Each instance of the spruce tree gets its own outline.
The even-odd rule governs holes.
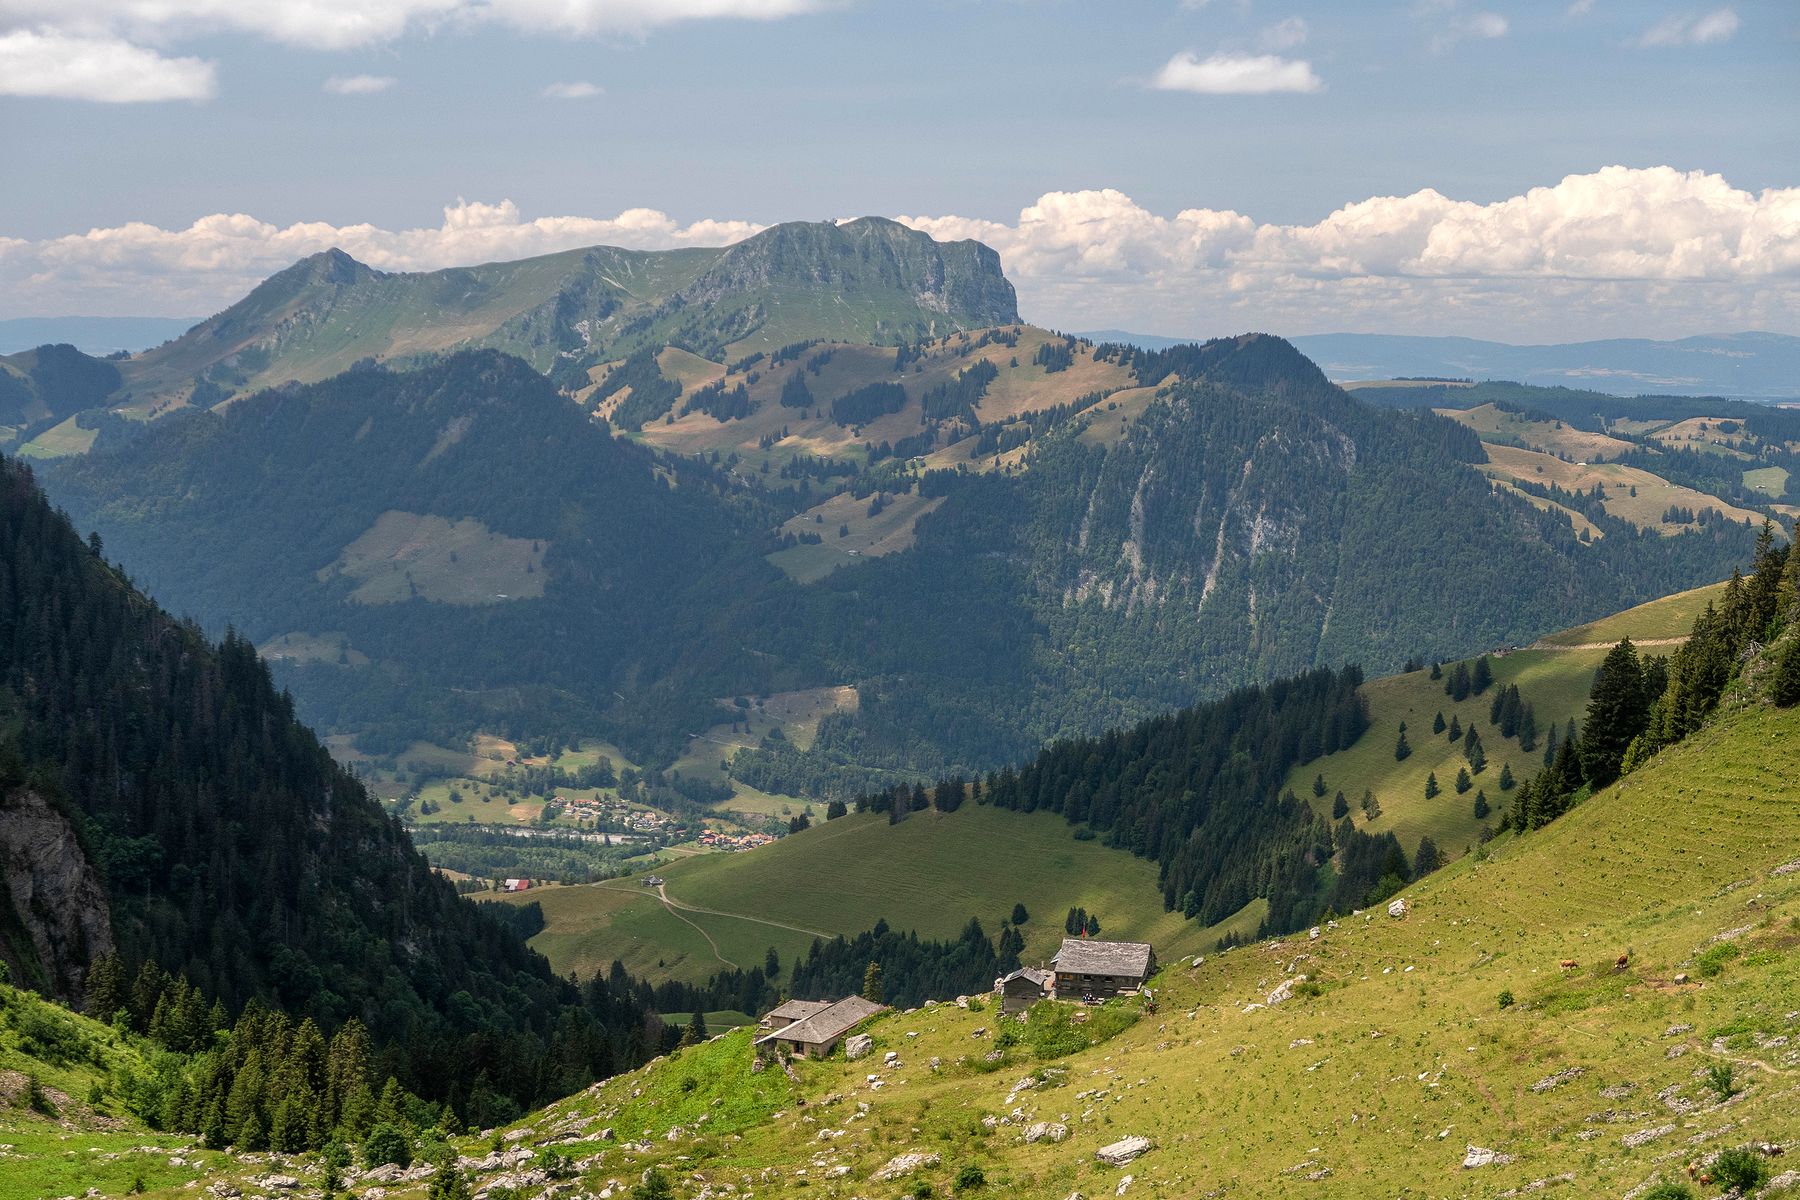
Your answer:
[[[861,995],[865,999],[877,1004],[884,1003],[884,989],[881,965],[877,962],[871,960],[865,971]]]
[[[1456,793],[1460,795],[1468,792],[1473,785],[1470,774],[1466,766],[1459,768],[1454,783]]]
[[[1488,655],[1482,655],[1477,659],[1472,677],[1471,686],[1473,693],[1478,695],[1484,693],[1493,681],[1493,677],[1490,659]]]
[[[1447,726],[1443,713],[1440,709],[1435,715],[1432,728],[1434,734],[1441,735],[1445,733]]]
[[[1453,713],[1447,732],[1447,737],[1450,742],[1454,743],[1461,740],[1464,732],[1458,716]]]
[[[1340,790],[1336,794],[1332,808],[1332,820],[1340,820],[1348,815],[1349,807],[1344,793]]]
[[[1774,703],[1782,707],[1790,707],[1800,702],[1800,638],[1793,638],[1779,658],[1771,689],[1771,697]]]
[[[1328,789],[1322,774],[1322,773],[1316,775],[1312,785],[1312,789],[1314,797],[1322,797],[1326,794]]]
[[[1407,741],[1404,727],[1401,728],[1394,750],[1395,761],[1404,761],[1412,752],[1411,748]]]
[[[1476,775],[1481,774],[1487,764],[1484,747],[1478,734],[1471,728],[1466,744],[1466,755],[1470,771]]]
[[[1438,869],[1442,864],[1442,855],[1435,843],[1428,835],[1421,838],[1412,866],[1414,879],[1420,878]]]
[[[1432,799],[1440,794],[1441,789],[1434,772],[1430,772],[1424,787],[1424,796],[1427,800]]]
[[[1488,816],[1491,809],[1484,790],[1477,789],[1476,795],[1473,807],[1473,815],[1476,820],[1483,820]]]
[[[1627,638],[1620,641],[1607,655],[1597,672],[1586,711],[1585,734],[1581,740],[1581,764],[1585,777],[1597,790],[1617,779],[1626,749],[1647,725],[1650,700],[1644,695],[1642,667],[1635,649]]]
[[[1503,792],[1511,790],[1515,785],[1516,781],[1509,763],[1503,763],[1498,782],[1499,789]]]

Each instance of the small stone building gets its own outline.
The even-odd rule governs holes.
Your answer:
[[[1066,938],[1052,962],[1055,994],[1059,999],[1076,1000],[1089,995],[1101,998],[1138,992],[1156,971],[1154,949],[1147,943],[1099,941],[1094,939]]]
[[[1011,1015],[1022,1012],[1051,995],[1053,990],[1053,973],[1047,970],[1036,968],[1022,968],[995,980],[995,991],[1000,996],[1002,1012]]]
[[[832,1001],[788,1000],[762,1017],[758,1026],[766,1032],[782,1028],[813,1016],[832,1006]]]
[[[859,996],[852,996],[829,1004],[797,1020],[777,1026],[757,1039],[754,1045],[758,1054],[769,1054],[781,1050],[797,1057],[820,1058],[828,1056],[849,1032],[866,1019],[885,1010],[885,1006],[871,1002]]]

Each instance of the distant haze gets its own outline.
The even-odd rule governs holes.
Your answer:
[[[69,317],[28,317],[0,320],[0,354],[10,354],[48,343],[67,343],[90,355],[103,356],[120,350],[135,352],[153,347],[178,336],[196,323],[198,318],[144,317]]]
[[[1616,339],[1544,345],[1519,345],[1465,338],[1343,333],[1294,336],[1287,338],[1336,381],[1422,376],[1509,380],[1543,386],[1564,386],[1614,394],[1714,395],[1761,400],[1800,399],[1800,337],[1762,332],[1740,332],[1672,340]],[[1082,336],[1156,348],[1191,340],[1105,329]]]

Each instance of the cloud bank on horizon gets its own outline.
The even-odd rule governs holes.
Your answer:
[[[1011,222],[914,214],[895,218],[940,239],[977,238],[998,250],[1029,320],[1063,329],[1126,328],[1186,337],[1256,329],[1295,333],[1343,329],[1553,340],[1610,336],[1670,336],[1748,327],[1800,333],[1800,187],[1748,192],[1704,171],[1612,166],[1492,203],[1457,201],[1431,189],[1350,202],[1311,226],[1262,223],[1243,213],[1198,207],[1160,216],[1112,189],[1046,193]],[[524,217],[515,205],[457,201],[436,228],[395,229],[316,222],[279,226],[242,214],[212,214],[176,230],[138,222],[41,240],[0,237],[0,315],[210,313],[234,301],[264,277],[306,255],[336,247],[381,270],[407,271],[519,258],[596,244],[646,249],[729,244],[763,228],[734,218],[682,222],[653,209],[631,209],[612,217]]]

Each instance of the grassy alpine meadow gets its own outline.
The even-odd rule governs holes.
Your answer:
[[[550,886],[510,895],[487,894],[482,897],[496,903],[540,903],[547,927],[531,939],[531,945],[546,956],[559,974],[577,973],[584,978],[607,971],[616,959],[634,975],[656,981],[672,978],[696,984],[727,968],[760,965],[769,947],[776,948],[784,968],[807,951],[816,936],[829,930],[790,928],[748,915],[740,916],[693,911],[664,904],[654,891],[629,878],[588,885]],[[731,856],[708,854],[688,861]]]
[[[1020,929],[1026,939],[1025,962],[1049,956],[1060,942],[1067,910],[1079,905],[1100,919],[1102,937],[1152,941],[1174,953],[1212,944],[1193,923],[1163,909],[1155,864],[1093,841],[1076,841],[1067,822],[1049,813],[1014,813],[967,803],[951,814],[923,810],[892,826],[885,815],[851,813],[749,853],[701,856],[673,864],[663,871],[671,899],[699,908],[756,916],[834,934],[855,935],[885,918],[896,929],[911,929],[928,938],[954,938],[973,916],[993,936],[1018,902],[1025,904],[1031,919]]]
[[[1800,785],[1777,749],[1800,737],[1800,710],[1738,709],[1532,835],[1506,836],[1405,891],[1403,910],[1344,913],[1316,930],[1199,957],[1165,956],[1153,1013],[1133,996],[1094,1009],[1042,1005],[1022,1024],[1002,1020],[989,997],[887,1012],[863,1024],[874,1050],[854,1063],[842,1055],[754,1070],[749,1028],[724,1033],[576,1094],[507,1127],[457,1139],[469,1160],[520,1145],[594,1194],[628,1195],[653,1170],[681,1200],[731,1189],[763,1196],[1046,1196],[1126,1194],[1163,1200],[1205,1195],[1636,1196],[1663,1182],[1692,1188],[1672,1195],[1717,1196],[1715,1153],[1800,1139]],[[222,1179],[238,1187],[277,1167],[316,1188],[319,1167],[309,1158],[242,1163],[221,1154],[200,1166],[202,1187]],[[1748,1161],[1781,1180],[1756,1193],[1774,1200],[1796,1194],[1787,1159],[1754,1156]],[[1099,1148],[1135,1135],[1150,1148],[1123,1168],[1096,1159]],[[385,1189],[391,1199],[427,1195],[427,1173]],[[188,1195],[179,1178],[146,1178],[151,1195]]]

